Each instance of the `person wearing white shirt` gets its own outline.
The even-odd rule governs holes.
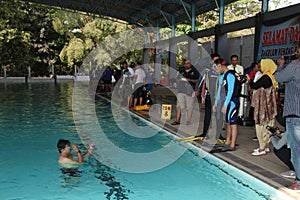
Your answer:
[[[133,79],[134,87],[133,97],[134,101],[134,108],[136,107],[138,99],[139,99],[139,105],[142,105],[143,99],[142,97],[144,84],[145,82],[146,75],[144,70],[141,66],[141,63],[138,62],[135,67],[135,71]]]
[[[228,66],[229,71],[230,70],[234,70],[238,75],[239,76],[244,75],[244,67],[238,64],[238,56],[236,55],[232,55],[231,58],[231,65]],[[238,118],[239,118],[243,117],[244,113],[243,109],[244,103],[245,100],[246,102],[246,99],[242,97],[240,97],[239,102],[240,100],[240,104],[238,114]],[[243,84],[242,87],[241,94],[244,94],[245,92],[245,90],[244,85],[246,84]]]
[[[120,87],[121,91],[121,98],[123,99],[122,104],[122,105],[126,106],[127,109],[130,109],[132,101],[132,78],[134,75],[134,70],[130,67],[128,65],[126,61],[125,61],[121,64],[123,64],[122,77],[122,82]]]

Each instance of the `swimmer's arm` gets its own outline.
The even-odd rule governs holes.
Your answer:
[[[78,161],[78,163],[83,163],[84,162],[83,157],[83,156],[79,150],[77,153]]]
[[[84,157],[88,157],[91,153],[93,151],[89,150],[83,155],[81,154],[83,157],[84,159]],[[76,155],[72,155],[72,158],[80,158]],[[77,152],[77,154],[78,154],[78,153]]]
[[[89,150],[82,156],[84,157],[88,157],[91,153]]]
[[[74,150],[77,154],[78,159],[78,163],[83,163],[84,162],[83,159],[83,154],[82,156],[81,152],[75,144],[72,145],[72,146]]]
[[[88,151],[82,156],[84,157],[88,157],[92,152],[94,148],[94,144],[90,144],[89,147]]]

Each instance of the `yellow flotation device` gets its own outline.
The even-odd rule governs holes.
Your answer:
[[[151,106],[146,104],[146,105],[136,106],[133,108],[137,111],[149,111],[149,110]]]

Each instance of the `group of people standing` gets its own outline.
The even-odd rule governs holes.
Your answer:
[[[244,93],[242,85],[245,81],[249,87],[249,92],[251,99],[251,116],[255,122],[255,128],[258,141],[259,147],[253,150],[252,155],[257,156],[265,155],[270,151],[269,147],[270,139],[274,144],[274,153],[293,171],[296,182],[291,187],[291,189],[300,191],[300,58],[300,45],[293,61],[285,66],[283,58],[278,59],[277,64],[271,59],[262,59],[257,63],[253,63],[252,70],[249,74],[244,75],[244,68],[238,64],[238,56],[235,55],[231,56],[231,65],[229,65],[217,54],[211,54],[211,66],[200,74],[188,59],[184,61],[184,69],[180,70],[177,80],[178,84],[176,120],[171,125],[178,125],[182,123],[181,117],[183,110],[187,110],[187,118],[185,124],[190,126],[192,117],[193,107],[197,94],[205,105],[205,112],[203,128],[203,132],[194,137],[206,138],[207,137],[212,111],[216,113],[217,130],[216,139],[224,138],[221,134],[224,120],[226,123],[226,134],[225,151],[236,151],[236,142],[238,134],[238,118],[245,114],[243,110],[243,101],[248,100],[240,95]],[[275,125],[276,117],[280,113],[277,109],[277,92],[279,84],[285,85],[285,94],[283,110],[283,116],[286,121],[286,132],[282,140],[277,140],[274,133],[269,131]],[[283,152],[279,150],[285,145],[284,140],[287,144]],[[209,80],[202,77],[208,74]],[[216,88],[216,94],[210,94]]]
[[[217,129],[216,139],[225,140],[221,134],[224,120],[225,118],[226,125],[226,140],[225,142],[226,150],[230,151],[234,151],[236,147],[237,131],[237,121],[240,105],[239,100],[241,87],[238,79],[239,75],[243,74],[243,68],[239,70],[239,65],[237,65],[238,58],[235,54],[231,58],[233,61],[229,70],[227,63],[217,54],[211,54],[211,68],[200,74],[191,64],[189,60],[185,60],[185,68],[179,75],[178,82],[177,105],[177,112],[176,119],[171,125],[177,125],[181,123],[181,114],[186,107],[187,113],[187,118],[186,125],[190,125],[192,116],[193,106],[196,99],[196,95],[200,94],[200,98],[205,105],[205,114],[204,119],[203,132],[195,137],[200,137],[202,138],[207,137],[208,130],[210,125],[212,111],[216,113]],[[217,88],[217,94],[209,94],[216,89]],[[205,79],[206,73],[208,73],[209,80]],[[212,102],[214,103],[212,107]]]
[[[259,147],[252,152],[252,156],[259,156],[267,154],[270,150],[268,146],[271,139],[273,144],[275,154],[292,170],[295,183],[288,188],[296,191],[300,191],[300,44],[295,57],[289,64],[285,65],[283,57],[277,61],[278,67],[272,59],[261,59],[258,63],[254,63],[252,72],[246,75],[246,81],[250,87],[251,103],[255,125],[256,134],[258,139]],[[235,55],[231,56],[231,66],[217,54],[211,54],[211,66],[200,74],[188,59],[184,61],[184,68],[180,72],[177,79],[178,83],[177,104],[176,120],[171,125],[178,125],[182,123],[181,117],[184,109],[187,109],[187,116],[186,125],[192,125],[192,120],[193,107],[197,94],[205,105],[205,112],[203,132],[194,137],[206,138],[211,120],[212,111],[216,113],[217,129],[216,139],[221,139],[222,125],[224,120],[226,123],[226,134],[225,151],[235,151],[238,134],[238,128],[237,123],[240,112],[240,102],[241,86],[245,77],[243,67],[237,65],[239,58]],[[132,106],[143,105],[142,93],[143,89],[147,83],[151,83],[140,63],[134,64],[130,68],[125,60],[121,75],[120,95],[125,101],[126,106],[129,110]],[[285,93],[283,111],[283,116],[286,122],[286,129],[285,133],[279,141],[272,128],[275,123],[275,118],[278,113],[276,100],[277,96],[278,83],[285,85]],[[70,154],[71,143],[65,140],[60,140],[57,145],[60,155],[59,162],[63,164],[68,163],[74,164],[83,163],[83,157],[89,156],[93,149],[93,145],[90,146],[88,150],[83,156],[77,146],[73,144],[73,148],[77,154],[78,161],[73,161],[74,156]],[[216,90],[216,94],[211,93]],[[208,76],[207,80],[204,76]]]
[[[143,105],[145,102],[145,92],[152,89],[151,77],[149,73],[145,71],[145,70],[140,62],[135,63],[131,63],[129,67],[128,63],[125,60],[122,64],[122,69],[120,81],[119,95],[120,95],[122,101],[121,103],[125,108],[130,109],[135,109],[135,107],[139,105]]]

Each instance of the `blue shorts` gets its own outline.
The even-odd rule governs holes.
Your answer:
[[[233,125],[237,124],[238,113],[239,107],[239,98],[233,98],[229,103],[227,109],[226,116],[225,120],[227,124]]]

